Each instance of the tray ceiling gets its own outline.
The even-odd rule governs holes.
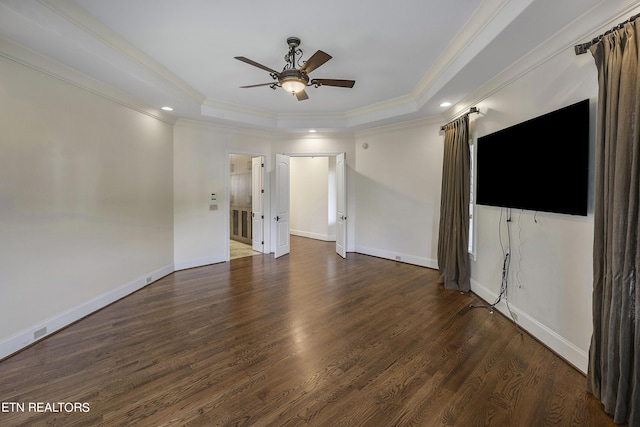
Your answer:
[[[564,49],[579,41],[607,19],[614,19],[637,2],[624,1],[568,0],[560,2],[549,0],[507,1],[458,0],[445,2],[427,2],[423,0],[294,2],[246,0],[241,2],[213,2],[209,0],[0,0],[0,35],[14,41],[140,100],[151,108],[172,105],[174,117],[268,129],[354,129],[430,116],[446,116],[476,100],[469,98],[470,94],[546,43]],[[320,48],[334,57],[310,75],[315,78],[356,79],[354,89],[329,87],[307,88],[310,99],[301,102],[281,89],[273,90],[267,86],[242,90],[239,86],[272,81],[267,72],[234,59],[241,55],[278,70],[283,68],[288,36],[299,36],[305,60]],[[452,103],[454,107],[439,107],[444,100]]]

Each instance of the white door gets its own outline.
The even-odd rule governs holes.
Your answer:
[[[289,156],[276,154],[276,165],[275,169],[276,183],[276,237],[275,257],[278,258],[290,252],[290,160]]]
[[[336,193],[337,197],[336,206],[336,251],[341,257],[346,258],[346,222],[347,218],[346,211],[346,170],[345,153],[342,153],[336,156],[336,183],[337,189]]]
[[[264,252],[264,201],[264,161],[262,157],[253,157],[252,160],[252,247],[254,251]]]

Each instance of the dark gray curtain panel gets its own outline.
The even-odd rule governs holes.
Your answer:
[[[615,424],[627,423],[631,426],[640,426],[640,332],[638,321],[640,310],[638,283],[640,267],[640,94],[638,84],[638,26],[636,20],[607,35],[591,49],[598,71],[599,90],[596,153],[593,273],[593,334],[589,353],[588,390],[603,403],[606,412],[613,415]]]
[[[465,292],[470,291],[470,278],[468,248],[469,232],[470,174],[470,152],[468,142],[468,114],[450,123],[445,126],[444,156],[443,165],[438,250],[437,256],[440,275],[446,289],[459,290]]]

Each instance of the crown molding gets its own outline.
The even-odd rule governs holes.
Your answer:
[[[73,0],[35,0],[40,4],[88,34],[109,48],[121,54],[133,63],[170,85],[200,105],[200,113],[205,121],[208,117],[214,120],[274,130],[293,130],[310,127],[343,130],[364,126],[410,114],[416,114],[418,109],[415,95],[410,94],[394,99],[356,109],[345,113],[327,114],[278,114],[223,102],[205,96],[119,35],[76,4]]]
[[[247,128],[286,132],[312,128],[334,131],[347,131],[356,132],[369,128],[381,128],[395,121],[405,124],[423,118],[426,113],[425,105],[437,95],[438,91],[472,60],[519,15],[531,4],[534,0],[485,0],[478,8],[431,68],[409,94],[342,113],[328,114],[280,114],[209,99],[92,16],[72,0],[34,0],[39,4],[127,59],[132,64],[168,85],[188,99],[193,113],[189,118]],[[610,22],[638,7],[636,2],[628,0],[608,0],[603,1],[562,30],[485,83],[466,95],[444,114],[438,113],[438,118],[451,114],[455,116],[468,107],[474,105],[565,50],[568,46],[603,28],[602,21]],[[0,38],[0,55],[45,73],[147,115],[171,123],[175,122],[175,117],[139,101],[125,93],[34,52],[24,53],[29,48],[23,47],[18,54],[15,42]]]
[[[250,124],[257,127],[270,129],[277,127],[277,114],[266,111],[254,109],[210,99],[207,99],[202,103],[200,111],[202,116],[225,121],[236,122],[239,124]]]
[[[273,137],[274,133],[273,131],[266,130],[252,129],[244,127],[239,127],[231,125],[207,122],[189,119],[179,118],[175,123],[176,127],[204,130],[205,131],[213,131],[231,136],[234,135],[244,135],[269,140]]]
[[[4,58],[88,92],[158,120],[171,124],[175,123],[176,117],[165,113],[161,110],[150,106],[127,94],[50,58],[32,50],[10,39],[0,36],[0,57]]]
[[[193,100],[200,104],[204,102],[206,97],[156,61],[135,47],[71,0],[37,0],[39,3],[107,46],[123,55],[130,60],[169,84]]]
[[[578,62],[592,61],[588,54],[578,58],[574,52],[574,45],[589,40],[620,22],[640,12],[640,8],[636,1],[624,0],[607,0],[600,3],[548,38],[531,51],[490,80],[470,93],[447,111],[444,116],[450,120],[458,116],[464,111],[474,106],[478,106],[483,101],[511,84],[528,73],[559,56],[564,54]]]
[[[482,49],[492,39],[491,34],[499,33],[506,24],[496,17],[502,16],[507,23],[510,17],[521,12],[532,0],[485,0],[437,62],[411,93],[397,98],[351,110],[344,113],[328,114],[278,114],[236,105],[207,98],[163,66],[130,43],[79,6],[72,0],[35,0],[40,4],[67,21],[99,42],[128,59],[132,63],[169,85],[196,103],[203,120],[209,119],[213,122],[229,122],[235,125],[275,130],[295,130],[309,127],[345,130],[382,125],[392,120],[411,120],[419,116],[419,110],[447,80],[477,54],[478,49]],[[494,23],[500,21],[499,26]]]
[[[361,130],[355,131],[356,138],[366,137],[378,135],[382,133],[396,132],[404,130],[419,128],[432,127],[438,131],[440,131],[440,127],[444,122],[443,116],[431,116],[428,117],[416,119],[369,128]]]
[[[482,48],[509,22],[508,20],[498,28],[489,24],[494,23],[509,1],[505,0],[487,0],[482,3],[446,48],[427,73],[417,84],[412,92],[413,97],[418,100],[420,105],[424,105],[428,99],[428,92],[437,84],[448,76],[453,68],[458,69],[465,64]],[[489,32],[492,36],[485,34]]]
[[[203,116],[240,123],[248,123],[255,126],[277,130],[298,130],[306,128],[317,128],[347,130],[360,126],[374,124],[385,120],[398,118],[400,116],[414,114],[418,112],[415,99],[410,95],[406,95],[391,100],[342,113],[312,114],[304,114],[290,113],[280,114],[259,110],[252,109],[211,99],[207,99],[202,106],[201,111]]]

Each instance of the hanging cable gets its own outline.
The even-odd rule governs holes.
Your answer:
[[[499,236],[499,240],[503,255],[503,263],[500,288],[499,294],[494,302],[489,305],[470,305],[469,308],[485,308],[489,309],[490,313],[493,313],[499,303],[504,299],[508,311],[513,322],[516,326],[520,334],[523,335],[523,332],[516,320],[514,313],[511,308],[508,299],[508,287],[511,258],[511,227],[512,217],[510,208],[506,208],[506,223],[507,237],[506,248],[503,241],[502,234],[502,220],[504,212],[504,208],[502,208],[500,212],[499,227],[498,232]]]
[[[508,283],[508,276],[510,263],[511,241],[511,209],[507,208],[506,228],[507,232],[507,247],[506,252],[503,246],[503,253],[504,257],[503,264],[502,276],[500,292],[495,302],[491,305],[493,309],[501,301],[503,296],[507,299]],[[501,247],[502,245],[502,237],[501,240]],[[507,305],[508,307],[508,300]]]
[[[507,296],[508,281],[510,261],[511,231],[510,233],[511,211],[508,207],[507,210],[506,224],[507,234],[507,246],[505,247],[502,236],[502,224],[504,212],[504,207],[500,211],[500,216],[498,226],[498,233],[499,241],[503,256],[503,263],[500,288],[498,296],[493,304],[480,306],[470,305],[470,308],[488,308],[492,314],[497,305],[501,302],[502,298]]]

